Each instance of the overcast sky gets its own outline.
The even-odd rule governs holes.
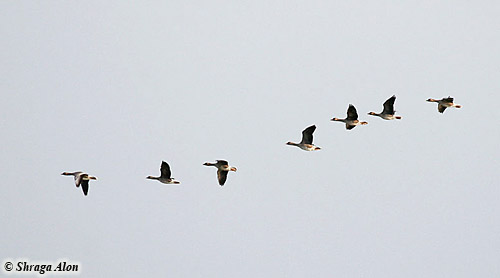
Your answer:
[[[24,258],[33,261],[55,262],[62,258],[81,263],[81,277],[500,277],[499,93],[500,89],[500,4],[496,1],[271,1],[209,1],[35,1],[1,1],[0,6],[0,92],[1,166],[0,207],[0,260]],[[356,105],[360,118],[370,123],[347,132],[343,124],[329,121],[333,117],[344,118],[349,103]],[[322,150],[310,153],[284,143],[300,141],[301,131],[315,123],[314,141]],[[86,198],[70,177],[60,176],[61,172],[83,170],[99,178],[91,183]],[[224,158],[239,171],[229,173],[225,187],[218,186],[215,169],[201,164]],[[383,102],[395,93],[396,109],[403,120],[387,121],[366,114],[381,111]],[[158,175],[161,160],[167,161],[180,185],[167,185],[145,178],[149,175]],[[452,95],[463,108],[437,113],[437,105],[424,100]]]

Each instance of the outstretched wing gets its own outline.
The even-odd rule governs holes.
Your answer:
[[[351,104],[350,104],[348,109],[347,112],[347,119],[350,120],[354,120],[358,119],[358,115],[355,107]]]
[[[79,187],[82,182],[82,175],[80,174],[78,174],[74,176],[76,187]]]
[[[443,98],[442,101],[446,102],[453,103],[454,99],[453,97],[449,97],[447,98]]]
[[[301,143],[304,144],[312,144],[313,140],[313,134],[317,126],[313,125],[307,128],[302,131],[302,138]]]
[[[81,184],[84,195],[87,196],[89,187],[89,180],[82,179]]]
[[[226,165],[227,167],[228,163],[228,162],[224,160],[216,160],[217,164],[221,165],[222,166]]]
[[[441,114],[442,113],[446,110],[447,107],[444,106],[440,104],[438,104],[438,110]]]
[[[169,165],[164,161],[162,161],[161,168],[160,167],[161,177],[164,178],[169,179],[171,176],[171,171]]]
[[[394,94],[393,96],[385,101],[383,105],[384,108],[382,114],[394,115],[395,111],[394,110],[394,104],[396,97]]]
[[[225,183],[227,178],[228,172],[229,171],[226,171],[218,170],[217,173],[219,184],[219,185],[223,186]]]

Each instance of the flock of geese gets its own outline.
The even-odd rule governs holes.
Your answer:
[[[317,126],[312,125],[302,131],[302,139],[300,143],[288,142],[285,144],[299,147],[301,149],[307,151],[313,151],[320,150],[321,148],[313,144],[313,134]],[[228,162],[224,160],[215,160],[217,161],[214,163],[207,162],[202,165],[209,166],[213,166],[217,168],[217,176],[220,187],[226,183],[228,173],[232,171],[236,172],[238,168],[230,166]],[[353,104],[349,104],[347,112],[347,117],[344,119],[340,119],[335,117],[330,120],[333,121],[337,121],[345,123],[346,129],[350,130],[359,125],[365,125],[369,123],[365,121],[359,121],[357,111]],[[383,103],[383,110],[381,113],[369,112],[368,115],[377,116],[385,120],[401,119],[403,117],[395,115],[394,104],[396,98],[395,94]],[[76,187],[81,187],[85,196],[87,196],[89,187],[89,180],[97,180],[97,178],[81,171],[75,172],[63,172],[61,175],[74,176]],[[165,184],[180,184],[180,182],[171,176],[171,172],[169,164],[163,160],[160,169],[160,176],[156,177],[152,176],[148,176],[147,179],[153,179]],[[448,107],[461,108],[462,106],[453,102],[455,100],[451,97],[447,97],[439,100],[431,98],[427,99],[428,102],[434,102],[438,103],[438,109],[439,113],[443,113]]]

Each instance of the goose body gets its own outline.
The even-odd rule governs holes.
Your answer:
[[[217,174],[219,185],[223,186],[227,180],[227,176],[229,171],[237,171],[236,167],[229,166],[228,162],[224,160],[216,160],[216,163],[213,163],[207,162],[202,165],[209,166],[213,166],[217,168]]]
[[[80,185],[81,185],[84,195],[87,196],[89,187],[89,181],[92,180],[97,180],[97,178],[86,173],[79,171],[75,172],[64,172],[60,175],[74,176],[75,182],[76,187],[80,187]]]
[[[346,128],[347,130],[351,130],[352,129],[358,125],[365,125],[369,123],[365,121],[359,121],[358,119],[358,115],[355,107],[351,104],[350,103],[347,112],[347,116],[345,119],[333,118],[332,117],[331,121],[338,121],[343,122],[346,124]]]
[[[320,150],[321,148],[313,144],[313,134],[317,126],[313,125],[302,131],[302,139],[300,143],[288,142],[285,144],[289,145],[296,146],[306,151],[311,151]]]
[[[161,183],[168,184],[180,184],[180,182],[171,177],[171,172],[170,167],[168,163],[164,161],[163,160],[160,169],[160,177],[148,176],[147,179],[152,179],[160,181]]]
[[[441,100],[432,99],[432,98],[427,99],[428,102],[437,102],[438,104],[438,111],[443,114],[447,107],[461,108],[462,106],[463,105],[456,104],[452,101],[454,101],[454,98],[453,98],[449,96],[449,97],[441,99]]]
[[[395,94],[393,96],[386,100],[383,105],[383,110],[381,113],[369,112],[368,115],[378,116],[379,117],[383,119],[388,120],[400,119],[403,117],[394,115],[395,113],[394,107],[394,103],[396,99],[396,98]]]

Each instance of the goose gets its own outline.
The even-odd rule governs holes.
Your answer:
[[[60,175],[74,176],[76,187],[82,186],[82,189],[85,196],[87,196],[89,187],[89,180],[97,180],[97,178],[86,173],[79,171],[75,172],[64,172]]]
[[[438,110],[440,113],[444,113],[445,109],[449,107],[461,108],[463,106],[458,104],[453,103],[454,100],[455,99],[449,96],[449,97],[441,99],[441,100],[432,99],[432,98],[427,99],[428,102],[437,102],[438,104]]]
[[[285,144],[289,145],[296,146],[306,151],[311,151],[320,150],[321,148],[313,144],[313,132],[315,131],[316,127],[315,125],[312,125],[302,131],[302,139],[300,143],[288,142]]]
[[[358,115],[355,107],[351,104],[350,103],[347,112],[347,117],[344,119],[334,118],[330,120],[333,121],[337,121],[344,122],[346,125],[346,129],[349,130],[353,129],[355,126],[360,125],[365,125],[369,123],[365,121],[360,122],[358,119]]]
[[[229,166],[227,161],[223,160],[216,160],[216,163],[213,163],[207,162],[202,165],[209,166],[213,166],[217,168],[217,175],[219,183],[219,185],[223,186],[225,184],[227,177],[229,171],[237,171],[237,169],[238,168]]]
[[[389,120],[400,119],[403,117],[399,116],[395,116],[394,103],[396,99],[396,98],[395,94],[393,96],[386,100],[383,105],[383,110],[381,113],[369,112],[368,115],[378,116],[379,117],[385,120]]]
[[[152,179],[160,181],[161,183],[168,184],[180,184],[180,182],[171,177],[171,172],[170,167],[168,163],[164,161],[163,160],[160,169],[160,177],[148,176],[147,179]]]

